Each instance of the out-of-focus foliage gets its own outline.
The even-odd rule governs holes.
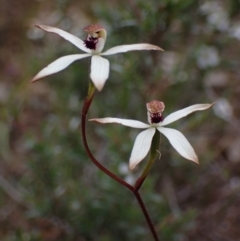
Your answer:
[[[131,193],[100,172],[90,161],[84,151],[79,130],[81,107],[87,92],[90,59],[78,61],[63,71],[32,84],[28,82],[38,71],[60,56],[77,53],[78,49],[58,36],[33,28],[35,23],[56,26],[85,39],[85,33],[81,30],[90,23],[100,23],[109,31],[105,49],[118,45],[145,42],[155,44],[163,48],[164,52],[139,51],[109,56],[111,64],[110,76],[102,92],[96,94],[88,117],[104,117],[108,116],[137,119],[147,122],[145,103],[154,99],[165,101],[165,115],[192,104],[217,102],[212,109],[192,115],[171,125],[184,133],[196,150],[200,161],[199,166],[180,157],[163,136],[161,147],[161,160],[157,161],[141,192],[161,240],[168,241],[220,241],[235,241],[239,239],[240,167],[239,79],[240,75],[240,0],[208,0],[188,1],[170,0],[88,1],[66,0],[43,1],[39,0],[0,1],[0,158],[0,238],[5,241],[41,240],[52,241],[93,241],[152,240],[144,218]],[[88,123],[88,139],[95,156],[110,169],[130,182],[140,173],[143,164],[132,174],[126,168],[133,143],[138,131],[115,125],[100,125]]]

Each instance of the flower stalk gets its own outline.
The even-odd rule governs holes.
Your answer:
[[[137,191],[135,192],[134,193],[134,194],[144,215],[150,229],[152,234],[155,241],[159,241],[159,239],[157,235],[157,233],[155,229],[151,219],[149,215],[145,205],[143,201],[139,192]]]
[[[139,190],[141,186],[149,171],[153,163],[153,161],[150,161],[149,167],[146,167],[146,171],[144,172],[146,176],[143,178],[140,177],[142,181],[138,187],[137,189],[133,186],[129,184],[122,179],[117,176],[105,167],[94,157],[89,148],[86,135],[86,118],[90,107],[94,96],[95,88],[92,82],[90,82],[89,85],[88,94],[83,104],[81,115],[81,125],[82,139],[84,147],[88,156],[93,163],[98,168],[108,176],[132,192],[139,204],[140,208],[141,209],[143,213],[149,228],[155,241],[159,241],[156,230],[155,229],[145,205],[139,192]],[[157,153],[156,150],[155,148],[155,153]]]
[[[100,163],[98,162],[91,152],[89,148],[86,136],[86,117],[88,113],[88,111],[91,105],[94,96],[95,88],[94,86],[90,81],[89,86],[88,94],[85,100],[82,108],[81,119],[81,127],[83,144],[86,151],[90,159],[100,170],[113,179],[130,190],[132,191],[133,189],[134,188],[122,179],[117,176],[110,171]]]

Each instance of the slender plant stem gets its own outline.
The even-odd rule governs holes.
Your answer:
[[[150,217],[148,212],[145,206],[145,204],[144,204],[140,194],[139,191],[135,191],[137,192],[134,192],[134,194],[137,200],[144,215],[150,229],[155,241],[159,241],[156,231]]]
[[[92,162],[103,172],[111,178],[113,179],[128,189],[133,193],[137,200],[144,215],[150,230],[154,238],[154,241],[159,241],[158,237],[153,224],[146,208],[143,202],[140,194],[138,190],[139,190],[140,187],[136,190],[133,186],[129,184],[117,176],[106,168],[100,163],[98,162],[91,152],[88,145],[86,135],[86,118],[91,104],[94,96],[94,89],[92,85],[90,84],[88,95],[85,100],[82,109],[81,120],[81,124],[82,136],[83,144],[87,154]]]
[[[82,138],[85,149],[88,155],[91,160],[100,170],[113,179],[133,192],[134,190],[133,186],[132,186],[117,176],[106,168],[100,163],[98,162],[92,154],[88,146],[86,135],[86,117],[92,101],[94,96],[94,91],[90,91],[88,95],[84,102],[82,110],[81,121]]]

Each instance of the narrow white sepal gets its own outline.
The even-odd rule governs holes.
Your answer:
[[[70,42],[78,48],[87,53],[90,53],[91,51],[90,49],[86,48],[83,41],[79,38],[65,31],[54,27],[43,25],[36,25],[38,24],[34,25],[39,28],[48,32],[56,33],[57,34],[65,39]]]
[[[88,57],[91,55],[89,54],[73,54],[75,55],[70,55],[62,57],[56,60],[50,64],[46,67],[41,70],[31,81],[31,82],[35,82],[35,81],[40,79],[46,76],[59,72],[64,69],[68,67],[71,63],[75,61],[83,58]]]
[[[199,104],[193,105],[188,107],[172,113],[166,117],[165,117],[164,121],[159,125],[161,126],[165,126],[171,123],[188,115],[192,113],[193,112],[198,111],[205,110],[211,107],[214,103],[212,104]]]
[[[177,130],[169,128],[161,127],[157,127],[158,130],[168,139],[171,144],[180,155],[187,159],[192,161],[196,163],[200,163],[198,161],[198,158],[193,148],[186,138],[182,133]]]
[[[108,60],[97,55],[93,55],[91,61],[91,70],[90,77],[95,86],[98,90],[99,91],[101,91],[109,75],[109,62]]]
[[[150,126],[150,125],[143,123],[144,122],[129,119],[125,119],[117,118],[105,117],[107,118],[97,118],[89,119],[89,121],[94,121],[102,124],[113,123],[122,124],[122,125],[134,128],[138,128],[142,129],[149,128]]]
[[[131,155],[129,165],[129,169],[132,170],[134,169],[136,165],[142,161],[146,156],[150,149],[152,141],[153,136],[155,133],[156,129],[154,128],[149,128],[149,129],[142,131],[137,137],[134,144]]]
[[[121,53],[130,51],[141,50],[159,50],[164,51],[160,47],[153,45],[145,43],[140,43],[142,44],[136,44],[124,45],[118,46],[111,48],[108,50],[102,53],[101,55],[112,55],[117,53]]]

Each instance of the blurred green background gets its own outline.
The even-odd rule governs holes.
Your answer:
[[[218,102],[212,109],[194,114],[170,125],[184,133],[199,156],[200,166],[179,156],[166,139],[162,137],[161,160],[157,161],[141,191],[145,203],[156,227],[160,240],[169,241],[237,241],[240,236],[240,137],[239,104],[240,84],[240,0],[185,0],[133,0],[89,1],[67,0],[10,0],[0,2],[0,190],[0,237],[1,241],[132,241],[153,240],[133,194],[100,172],[91,162],[83,149],[79,127],[81,108],[88,89],[90,59],[77,61],[65,70],[33,84],[28,82],[40,70],[58,57],[81,52],[77,48],[57,35],[48,33],[34,27],[33,24],[45,24],[63,29],[84,39],[86,36],[82,29],[89,24],[99,23],[109,31],[105,50],[116,45],[147,42],[162,47],[165,52],[139,51],[109,56],[111,64],[110,76],[102,92],[97,91],[88,118],[110,116],[147,121],[145,103],[155,99],[165,102],[165,115],[193,104]],[[135,137],[140,131],[117,125],[102,125],[88,123],[89,144],[95,156],[108,168],[131,183],[136,179],[145,164],[141,163],[136,171],[129,173],[127,169],[128,161]]]

